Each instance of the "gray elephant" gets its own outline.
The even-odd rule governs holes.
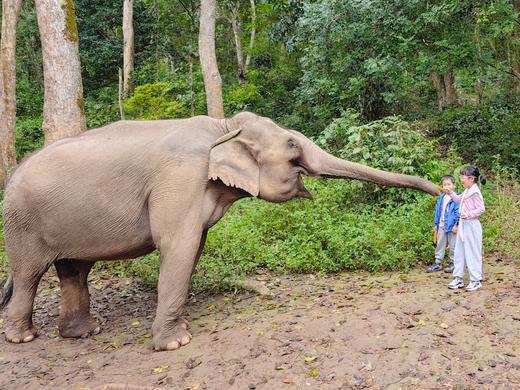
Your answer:
[[[39,280],[53,263],[56,268],[62,293],[58,332],[64,337],[85,337],[100,332],[100,327],[90,315],[87,276],[95,261],[134,258],[158,249],[161,255],[157,310],[152,329],[155,350],[173,350],[190,342],[192,337],[179,315],[187,297],[191,276],[202,251],[208,229],[218,222],[234,202],[243,197],[254,196],[273,202],[283,202],[298,197],[312,199],[300,175],[366,180],[385,186],[414,188],[437,196],[440,192],[434,184],[421,178],[382,171],[334,157],[322,150],[299,132],[281,127],[268,118],[245,112],[228,119],[214,119],[204,116],[180,120],[142,121],[120,121],[75,137],[61,140],[41,150],[26,160],[14,173],[5,190],[4,207],[5,241],[10,270],[1,305],[7,305],[6,338],[13,343],[29,342],[38,335],[32,322],[33,303]]]

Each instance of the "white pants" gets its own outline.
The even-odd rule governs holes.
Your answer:
[[[454,267],[453,276],[463,278],[465,269],[467,266],[471,282],[472,281],[482,281],[482,227],[480,221],[477,219],[472,219],[470,220],[461,220],[456,242],[454,258]]]
[[[438,228],[437,245],[435,251],[435,261],[438,265],[443,261],[445,254],[447,244],[449,244],[450,249],[449,250],[450,263],[454,263],[454,256],[456,245],[457,235],[451,231],[446,233],[443,229]]]

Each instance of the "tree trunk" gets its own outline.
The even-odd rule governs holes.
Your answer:
[[[459,103],[459,98],[458,93],[455,86],[455,78],[453,74],[447,74],[443,76],[445,94],[446,98],[445,97],[446,105],[458,105]]]
[[[118,102],[120,114],[120,119],[122,120],[126,120],[124,108],[123,86],[123,72],[121,68],[119,68],[118,71],[118,81],[119,79],[118,86]]]
[[[31,73],[32,71],[33,79],[37,84],[38,86],[43,85],[43,80],[42,65],[37,54],[37,41],[38,37],[35,35],[31,35],[26,42],[27,51],[28,55],[29,68]]]
[[[124,47],[123,70],[123,95],[125,98],[132,94],[133,92],[132,73],[134,69],[134,54],[135,48],[133,22],[133,0],[124,0],[123,9],[123,33]]]
[[[86,126],[78,42],[78,33],[73,0],[37,0],[35,1],[42,48],[44,75],[44,119],[43,128],[45,135],[45,144],[48,145],[62,138],[78,135],[85,130]]]
[[[0,54],[0,188],[4,188],[11,173],[16,165],[15,135],[16,113],[16,31],[22,2],[21,0],[2,0],[2,20]]]
[[[251,23],[252,23],[248,54],[246,57],[244,71],[246,74],[251,60],[251,54],[254,46],[254,42],[256,37],[256,9],[255,2],[254,0],[250,0],[251,10]]]
[[[242,44],[241,40],[242,30],[239,12],[240,3],[236,2],[229,7],[229,20],[231,24],[235,43],[237,63],[238,67],[238,80],[240,84],[244,84],[246,80],[245,71],[245,63]]]
[[[205,87],[208,113],[208,115],[215,118],[224,118],[224,114],[222,94],[222,84],[217,62],[215,48],[215,34],[216,12],[216,0],[201,0],[200,24],[199,37],[199,54]]]
[[[446,105],[445,100],[445,95],[443,78],[438,72],[434,71],[433,70],[430,74],[430,78],[432,81],[437,92],[438,100],[438,105],[439,111],[442,111]]]
[[[513,33],[513,37],[516,42],[512,44],[512,71],[516,77],[514,83],[514,92],[520,94],[520,17],[517,17]],[[513,4],[515,12],[520,16],[520,0],[513,0]]]
[[[459,104],[459,98],[458,93],[455,87],[455,77],[451,74],[442,75],[435,71],[430,72],[430,78],[432,81],[437,92],[438,98],[438,103],[439,111],[441,111],[449,105]]]

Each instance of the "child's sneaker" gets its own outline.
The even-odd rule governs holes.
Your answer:
[[[448,286],[451,289],[456,289],[463,288],[464,286],[463,279],[459,277],[455,277],[452,281]]]
[[[482,283],[479,281],[470,281],[470,282],[466,287],[466,291],[473,292],[471,291],[475,291],[481,288],[482,287]]]
[[[455,264],[451,263],[449,265],[444,268],[444,272],[447,273],[453,273],[454,267],[454,265]]]
[[[426,271],[428,273],[437,272],[442,270],[442,265],[438,263],[434,263],[434,264],[428,267]]]

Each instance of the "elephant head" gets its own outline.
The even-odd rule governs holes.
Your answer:
[[[356,179],[375,183],[382,186],[411,188],[427,192],[433,195],[439,195],[440,191],[433,183],[418,177],[388,172],[338,158],[324,151],[301,133],[278,125],[269,118],[258,116],[252,113],[244,112],[236,115],[232,118],[224,120],[229,132],[214,143],[210,151],[209,168],[209,179],[215,180],[219,179],[228,186],[240,188],[251,195],[273,202],[283,202],[296,197],[312,199],[310,192],[305,188],[301,175]]]

